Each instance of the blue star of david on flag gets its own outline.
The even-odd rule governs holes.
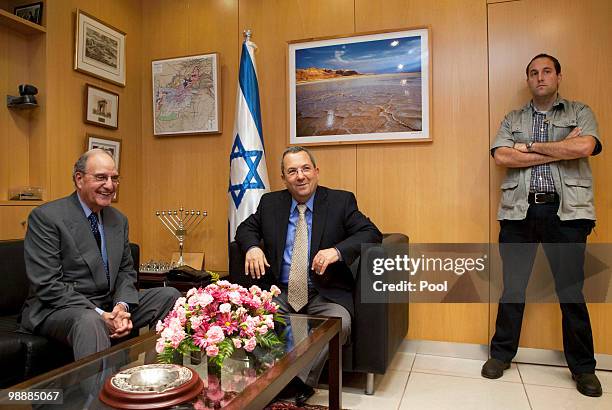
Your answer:
[[[235,207],[238,209],[245,193],[250,189],[264,189],[266,188],[257,170],[257,168],[263,156],[264,152],[261,150],[245,150],[238,134],[237,133],[235,140],[230,156],[230,162],[242,158],[248,167],[248,171],[242,183],[238,184],[232,184],[230,179],[230,184],[229,191],[234,202]]]
[[[228,238],[231,243],[234,239],[237,226],[256,211],[260,199],[263,194],[269,191],[268,175],[266,167],[264,143],[263,137],[258,86],[254,56],[255,45],[248,38],[243,42],[239,72],[235,121],[234,130],[235,137],[230,154],[230,171],[228,189]]]

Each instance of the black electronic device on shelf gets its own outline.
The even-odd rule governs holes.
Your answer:
[[[38,92],[38,89],[34,85],[26,84],[20,84],[19,87],[19,97],[7,95],[7,106],[10,108],[33,108],[38,106],[37,101],[35,96]]]

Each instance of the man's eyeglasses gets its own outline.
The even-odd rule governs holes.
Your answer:
[[[117,184],[119,184],[120,180],[120,175],[114,175],[98,174],[84,173],[84,175],[91,175],[94,179],[97,182],[104,183],[110,178],[112,183],[116,185]]]
[[[291,178],[296,177],[300,171],[305,175],[308,176],[312,173],[313,169],[310,165],[306,165],[300,168],[290,168],[286,171],[286,175]]]

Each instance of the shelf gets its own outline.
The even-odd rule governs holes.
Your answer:
[[[45,201],[31,200],[0,200],[0,206],[37,206],[41,205],[45,203]]]
[[[10,28],[15,31],[19,32],[26,35],[33,35],[46,33],[46,28],[37,24],[30,22],[15,15],[5,10],[0,9],[0,25],[6,26]]]

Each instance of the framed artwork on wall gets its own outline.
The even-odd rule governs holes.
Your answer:
[[[115,162],[117,171],[118,173],[120,169],[121,140],[121,139],[112,138],[103,136],[99,136],[92,134],[87,134],[87,143],[86,150],[97,148],[102,149],[108,152],[113,158]],[[115,191],[115,195],[111,201],[116,202],[118,199],[118,186],[116,186]]]
[[[85,91],[85,111],[84,122],[103,127],[114,129],[118,129],[119,101],[119,95],[113,92],[99,88],[90,84],[86,84]]]
[[[216,133],[222,133],[219,68],[219,53],[214,53],[200,55],[181,57],[152,61],[153,131],[156,136],[189,134]]]
[[[328,144],[421,141],[428,141],[432,139],[430,131],[431,81],[430,43],[428,27],[408,30],[380,32],[349,36],[309,40],[292,41],[288,45],[289,111],[289,144],[294,145],[319,145]]]
[[[75,50],[74,69],[121,86],[125,86],[126,80],[125,43],[126,37],[125,33],[78,9],[76,15]]]
[[[42,24],[43,2],[35,3],[24,5],[14,7],[14,13],[15,15],[33,23],[41,25]]]

